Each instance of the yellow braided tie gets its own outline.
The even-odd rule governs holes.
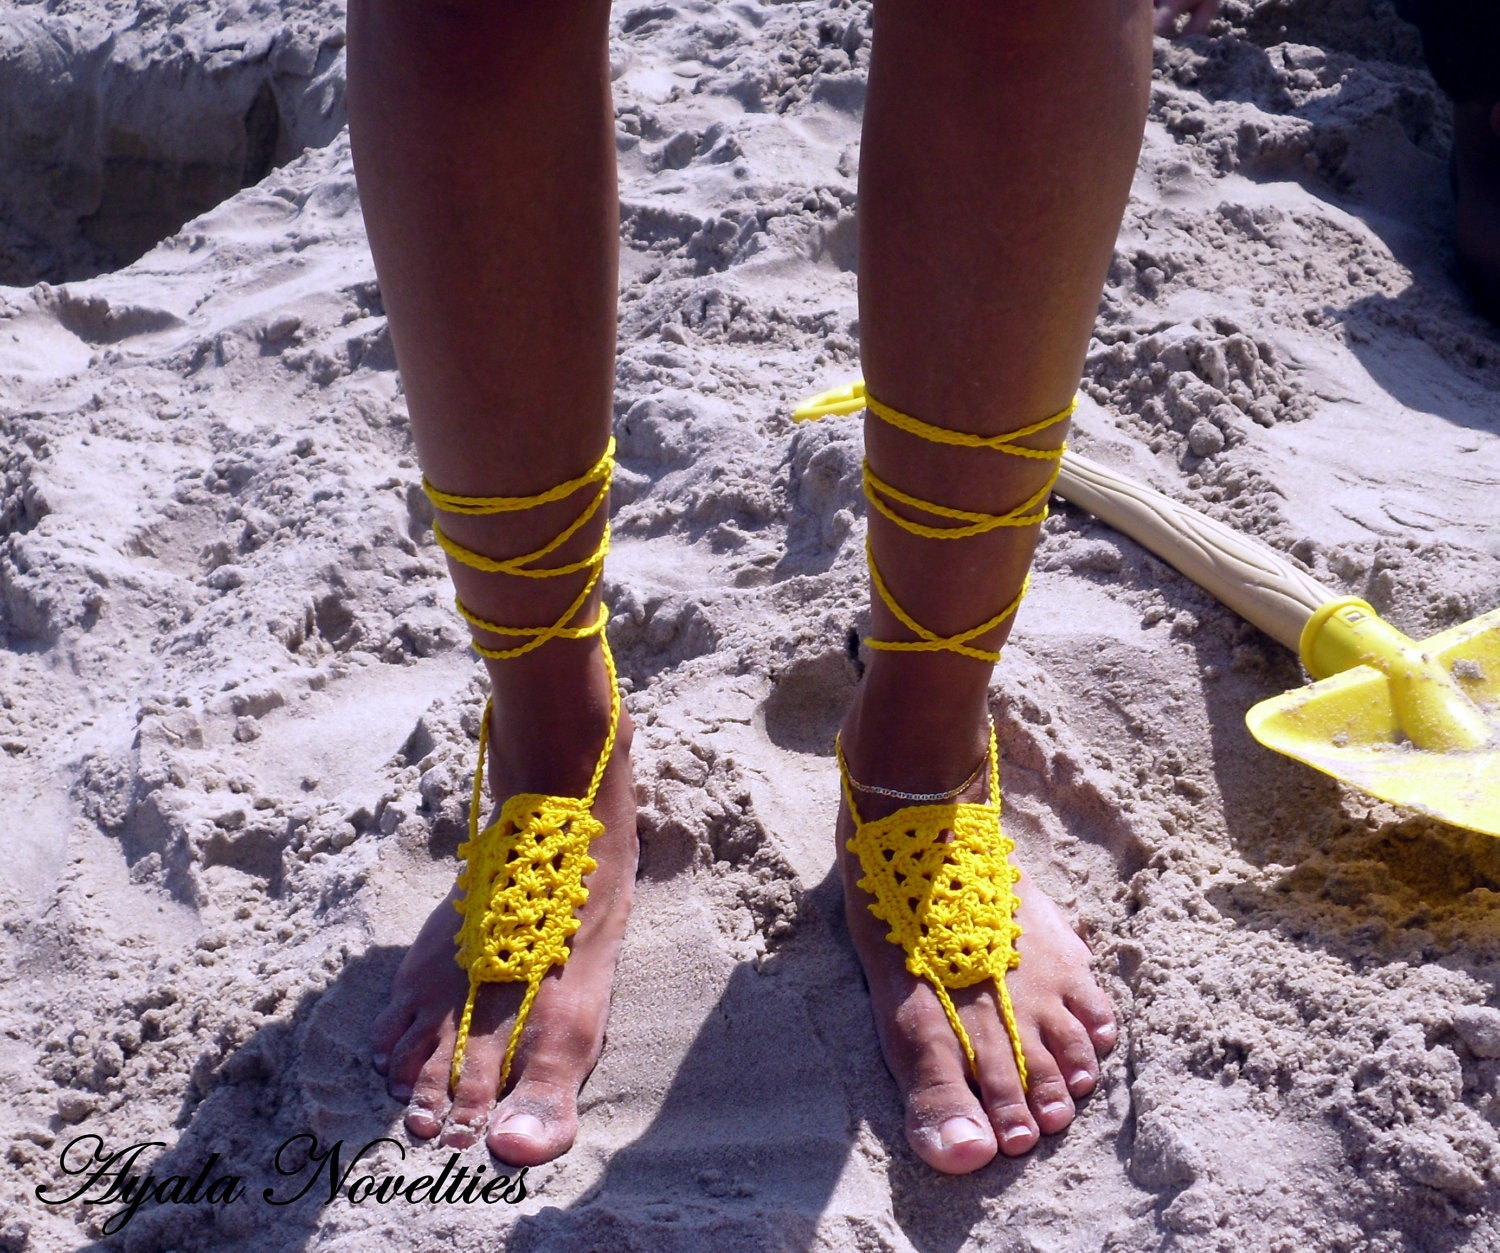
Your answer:
[[[967,448],[985,448],[1015,456],[1034,459],[1061,461],[1063,449],[1035,449],[1019,445],[1014,442],[1068,420],[1077,407],[1077,397],[1062,411],[1028,426],[993,436],[982,436],[933,425],[893,409],[861,390],[862,405],[889,424],[927,441]]]
[[[1008,861],[1015,844],[1001,833],[997,743],[993,723],[989,733],[987,802],[926,804],[904,807],[881,820],[861,820],[841,742],[835,741],[843,792],[857,831],[846,847],[858,855],[864,875],[856,885],[875,898],[868,910],[889,927],[886,938],[904,949],[908,972],[932,986],[977,1078],[974,1049],[948,991],[993,980],[1023,1089],[1029,1081],[1020,1037],[1005,977],[1020,961],[1014,944],[1022,932],[1013,917],[1020,903],[1013,889],[1020,872]]]
[[[1044,484],[1028,498],[1002,515],[953,508],[903,492],[877,476],[864,460],[862,482],[865,497],[876,511],[911,534],[930,539],[961,540],[1000,528],[1039,525],[1047,516],[1047,501],[1058,476],[1066,445],[1048,449],[1031,448],[1015,442],[1069,420],[1077,405],[1076,399],[1063,411],[1019,429],[991,437],[939,427],[893,409],[868,394],[862,381],[812,397],[794,411],[794,421],[804,421],[855,412],[863,407],[889,425],[926,441],[964,448],[988,449],[1005,455],[1053,462],[1052,470]],[[1000,651],[980,648],[970,643],[999,627],[1015,613],[1029,588],[1029,575],[1013,599],[995,615],[970,629],[944,637],[917,623],[895,600],[876,564],[868,538],[866,553],[873,588],[892,615],[918,638],[911,640],[864,640],[869,648],[885,651],[951,652],[991,664],[998,662]],[[940,526],[920,522],[898,513],[887,501],[893,501],[958,525]]]
[[[525,578],[549,578],[590,570],[585,586],[555,623],[546,627],[515,627],[489,623],[456,601],[460,613],[472,624],[493,634],[529,637],[524,645],[508,649],[474,648],[483,656],[499,659],[518,657],[555,638],[584,638],[599,634],[611,695],[610,727],[585,796],[576,798],[524,793],[507,798],[496,820],[480,832],[479,815],[484,802],[483,771],[492,707],[487,701],[480,731],[479,759],[474,778],[468,840],[457,850],[465,865],[456,882],[463,895],[455,904],[463,919],[456,939],[458,964],[469,973],[469,988],[455,1043],[449,1085],[456,1089],[461,1073],[478,989],[483,982],[524,982],[527,987],[508,1041],[499,1082],[503,1091],[528,1014],[546,973],[569,960],[568,942],[581,925],[575,912],[586,903],[588,892],[582,881],[598,866],[587,850],[605,828],[591,811],[616,739],[621,707],[614,662],[603,628],[609,617],[605,608],[586,626],[568,626],[598,584],[610,540],[607,521],[597,546],[587,558],[557,566],[537,567],[533,564],[555,551],[594,517],[607,501],[615,447],[613,439],[589,472],[539,494],[520,497],[469,497],[440,492],[424,479],[423,488],[438,510],[472,515],[517,512],[564,499],[593,483],[599,485],[588,505],[556,538],[537,550],[515,558],[493,559],[459,545],[434,525],[436,540],[453,559],[481,570]]]
[[[1015,884],[1020,873],[1008,860],[1015,846],[1001,831],[998,750],[992,722],[988,746],[989,794],[987,803],[936,803],[907,806],[882,819],[866,822],[859,815],[841,741],[835,744],[844,796],[856,829],[847,847],[858,856],[864,874],[857,886],[875,898],[869,910],[890,928],[886,939],[903,947],[908,971],[932,986],[977,1078],[975,1053],[948,990],[993,980],[1023,1089],[1029,1079],[1005,974],[1018,964]],[[865,497],[876,511],[909,533],[936,540],[962,540],[1003,527],[1037,526],[1047,517],[1047,502],[1060,470],[1065,446],[1040,450],[1016,442],[1067,421],[1078,404],[1015,431],[989,437],[939,427],[893,409],[867,394],[862,381],[815,396],[794,411],[794,420],[806,421],[865,409],[889,425],[928,442],[1053,462],[1047,481],[1028,498],[1002,515],[959,509],[913,496],[882,480],[864,462],[862,480]],[[990,619],[955,635],[941,636],[914,620],[895,600],[877,566],[867,538],[866,551],[872,586],[893,616],[917,638],[913,640],[865,640],[870,648],[888,651],[950,652],[994,664],[1001,653],[971,644],[1012,617],[1029,588],[1029,575],[1011,601]],[[895,511],[891,501],[953,525],[925,524]]]
[[[548,627],[519,627],[496,624],[475,614],[456,597],[455,608],[471,625],[490,634],[526,637],[527,643],[511,648],[497,649],[473,643],[474,650],[488,659],[505,660],[525,655],[554,638],[579,639],[602,633],[609,616],[603,605],[594,620],[581,626],[567,626],[589,599],[602,574],[603,562],[610,548],[610,530],[607,521],[598,546],[587,557],[558,566],[535,567],[534,563],[550,555],[582,529],[607,503],[612,477],[615,442],[611,437],[601,458],[584,474],[536,495],[517,497],[475,497],[456,495],[438,490],[423,476],[423,489],[435,507],[442,511],[473,516],[523,511],[562,500],[593,483],[599,486],[583,511],[553,539],[538,549],[509,559],[494,559],[467,548],[450,538],[436,520],[433,525],[435,539],[447,554],[459,562],[481,571],[535,579],[559,577],[589,569],[591,575],[567,609]]]

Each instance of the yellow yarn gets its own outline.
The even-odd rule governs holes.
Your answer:
[[[1046,503],[1057,476],[1055,472],[1040,489],[1020,505],[1003,515],[995,515],[958,509],[929,502],[900,491],[876,476],[866,463],[863,470],[863,486],[868,501],[881,514],[914,534],[927,538],[948,539],[966,538],[1003,527],[1019,527],[1041,523],[1047,515]],[[916,523],[894,512],[880,497],[886,497],[937,516],[965,522],[968,526],[939,528]]]
[[[1013,916],[1020,903],[1013,889],[1020,872],[1008,861],[1015,844],[1001,833],[997,743],[992,723],[989,736],[989,795],[987,803],[948,803],[907,806],[882,819],[866,822],[860,817],[841,743],[835,742],[844,795],[857,831],[847,847],[858,855],[864,875],[856,885],[876,898],[868,910],[889,927],[886,939],[903,947],[909,972],[932,986],[977,1078],[974,1050],[948,991],[993,980],[1023,1087],[1027,1085],[1027,1072],[1018,1029],[1006,982],[1006,973],[1020,962],[1014,944],[1022,931]]]
[[[581,925],[575,913],[588,899],[583,880],[598,866],[587,850],[605,828],[591,811],[617,736],[620,706],[615,668],[607,638],[600,637],[612,697],[609,730],[585,796],[576,798],[524,793],[507,798],[496,821],[480,832],[478,815],[484,802],[483,773],[492,707],[485,705],[469,821],[469,839],[457,850],[465,865],[457,880],[464,897],[454,905],[463,917],[457,937],[457,961],[469,974],[469,991],[458,1028],[450,1074],[452,1088],[459,1082],[478,988],[483,982],[524,982],[527,986],[504,1056],[499,1086],[505,1086],[523,1028],[545,975],[568,960],[568,942]],[[460,613],[474,626],[495,634],[529,637],[525,644],[507,650],[473,645],[485,657],[504,659],[520,656],[555,638],[584,638],[602,633],[609,614],[603,606],[594,621],[582,626],[568,626],[598,584],[610,540],[607,521],[598,544],[588,558],[554,567],[534,566],[576,534],[607,502],[615,447],[613,439],[589,472],[535,495],[519,497],[470,497],[441,492],[423,478],[424,489],[438,510],[472,515],[517,512],[564,499],[591,484],[600,485],[583,511],[547,545],[516,558],[493,559],[459,545],[433,524],[438,543],[455,559],[480,570],[526,578],[549,578],[590,570],[585,586],[555,623],[546,627],[515,627],[489,623],[456,601]]]
[[[585,473],[537,494],[517,497],[486,496],[476,497],[447,493],[435,488],[424,475],[423,489],[435,507],[446,512],[474,515],[485,515],[506,512],[519,512],[565,499],[589,483],[608,480],[613,471],[613,460],[616,444],[614,439],[610,438],[602,455]]]
[[[889,610],[902,624],[920,637],[914,641],[887,641],[868,638],[863,642],[870,648],[885,651],[948,651],[993,664],[998,662],[1001,652],[973,647],[967,642],[985,634],[999,626],[1015,612],[1029,588],[1029,575],[1014,598],[995,616],[967,630],[952,636],[940,636],[915,621],[894,599],[878,570],[867,537],[866,554],[872,584]]]
[[[441,548],[457,561],[483,571],[534,579],[559,577],[589,569],[590,576],[573,601],[553,625],[542,627],[519,627],[496,624],[475,614],[456,597],[455,608],[472,626],[492,634],[526,637],[527,643],[511,648],[497,649],[473,643],[476,652],[487,658],[499,660],[517,658],[556,638],[579,639],[602,633],[609,616],[603,605],[594,621],[581,626],[567,625],[587,602],[602,575],[603,561],[609,550],[610,532],[607,521],[598,545],[587,557],[558,566],[538,567],[533,566],[572,538],[608,501],[614,462],[615,441],[611,437],[601,458],[586,473],[536,495],[516,497],[476,497],[456,495],[438,490],[423,476],[423,489],[436,508],[446,512],[473,515],[518,512],[562,500],[594,482],[599,486],[585,509],[551,541],[530,553],[507,559],[494,559],[457,544],[434,520],[434,535]]]
[[[1068,420],[1076,407],[1076,398],[1065,410],[1012,432],[987,437],[939,427],[896,410],[869,395],[861,382],[809,402],[795,412],[794,419],[804,421],[864,408],[887,424],[924,440],[957,447],[989,450],[1010,456],[1053,462],[1053,468],[1045,483],[1027,499],[1005,513],[995,514],[959,509],[929,501],[899,490],[876,475],[864,460],[862,480],[864,495],[876,511],[909,533],[925,538],[954,541],[1002,528],[1038,525],[1047,518],[1047,501],[1059,473],[1066,444],[1053,449],[1035,449],[1015,442]],[[877,566],[867,538],[866,553],[873,587],[891,614],[918,638],[914,640],[864,640],[869,648],[886,651],[952,652],[991,664],[999,661],[1000,651],[980,648],[970,643],[1002,625],[1015,612],[1029,587],[1029,577],[1015,596],[999,613],[974,627],[950,636],[942,636],[919,624],[896,602]],[[940,526],[920,522],[898,513],[887,501],[892,501],[958,525]]]
[[[860,818],[841,742],[835,742],[843,791],[856,830],[847,847],[858,856],[864,873],[857,886],[876,898],[868,909],[888,926],[887,939],[904,948],[907,970],[932,986],[977,1078],[975,1053],[949,992],[992,979],[1023,1087],[1029,1082],[1020,1036],[1006,982],[1006,973],[1018,964],[1015,884],[1020,874],[1009,859],[1015,844],[1001,832],[998,752],[993,722],[989,731],[989,795],[986,803],[926,803],[907,806],[882,819],[866,822]],[[938,540],[964,540],[999,528],[1039,525],[1047,515],[1047,501],[1060,469],[1065,447],[1034,449],[1015,442],[1069,420],[1077,399],[1063,411],[1010,433],[982,436],[936,426],[896,410],[868,395],[862,381],[815,397],[798,408],[793,418],[802,421],[864,409],[889,425],[929,442],[1054,462],[1046,483],[1024,501],[1001,515],[958,509],[902,492],[863,466],[863,491],[874,510],[913,535]],[[875,650],[950,652],[994,664],[1001,653],[971,644],[1012,617],[1029,587],[1029,576],[1011,601],[993,617],[956,635],[942,636],[917,622],[895,600],[878,568],[867,539],[866,551],[872,586],[895,618],[918,638],[911,640],[865,640]],[[895,511],[891,501],[955,525],[925,524]]]
[[[1076,396],[1063,411],[1016,430],[992,436],[983,436],[933,425],[889,407],[862,390],[861,394],[864,407],[889,424],[927,441],[969,448],[986,448],[1019,457],[1061,461],[1063,449],[1035,449],[1014,444],[1019,440],[1069,419],[1078,406]]]

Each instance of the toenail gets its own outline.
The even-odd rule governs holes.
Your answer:
[[[1031,1132],[1029,1128],[1023,1125],[1008,1127],[1002,1134],[1002,1141],[1006,1144],[1013,1144],[1031,1137]]]
[[[1067,1103],[1059,1100],[1045,1103],[1040,1108],[1040,1113],[1045,1116],[1049,1116],[1066,1113],[1068,1109]]]
[[[498,1123],[494,1129],[496,1134],[517,1136],[533,1140],[540,1140],[544,1131],[544,1125],[537,1117],[525,1114],[513,1114]]]
[[[410,1086],[403,1084],[391,1084],[388,1089],[389,1095],[395,1100],[404,1102],[410,1100],[413,1094],[413,1090]]]
[[[953,1148],[963,1144],[974,1142],[984,1138],[983,1130],[974,1120],[962,1117],[953,1117],[940,1124],[939,1132],[941,1146],[945,1149]]]
[[[1073,1088],[1085,1086],[1093,1081],[1093,1077],[1091,1073],[1085,1070],[1080,1070],[1070,1075],[1067,1081],[1069,1087]]]
[[[408,1120],[429,1122],[434,1124],[439,1121],[435,1113],[425,1107],[413,1106],[406,1111]]]

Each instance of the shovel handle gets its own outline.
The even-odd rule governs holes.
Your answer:
[[[1246,619],[1296,653],[1302,630],[1315,610],[1337,597],[1280,555],[1199,512],[1070,450],[1065,454],[1054,491],[1129,536]]]

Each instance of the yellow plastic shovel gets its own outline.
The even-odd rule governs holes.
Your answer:
[[[1318,682],[1257,704],[1245,716],[1249,729],[1260,743],[1383,799],[1469,829],[1500,837],[1500,608],[1417,643],[1383,621],[1366,601],[1329,592],[1278,554],[1198,512],[1090,460],[1068,452],[1055,491],[1143,545],[1262,630],[1295,651]]]
[[[1276,553],[1208,517],[1071,450],[1064,456],[1055,491],[1143,545],[1259,628],[1299,654],[1315,683],[1255,705],[1245,717],[1251,733],[1263,744],[1379,798],[1479,832],[1500,836],[1500,608],[1417,643],[1383,621],[1365,600],[1333,594]],[[798,419],[853,411],[864,406],[863,384],[855,383],[818,395],[795,411]]]

